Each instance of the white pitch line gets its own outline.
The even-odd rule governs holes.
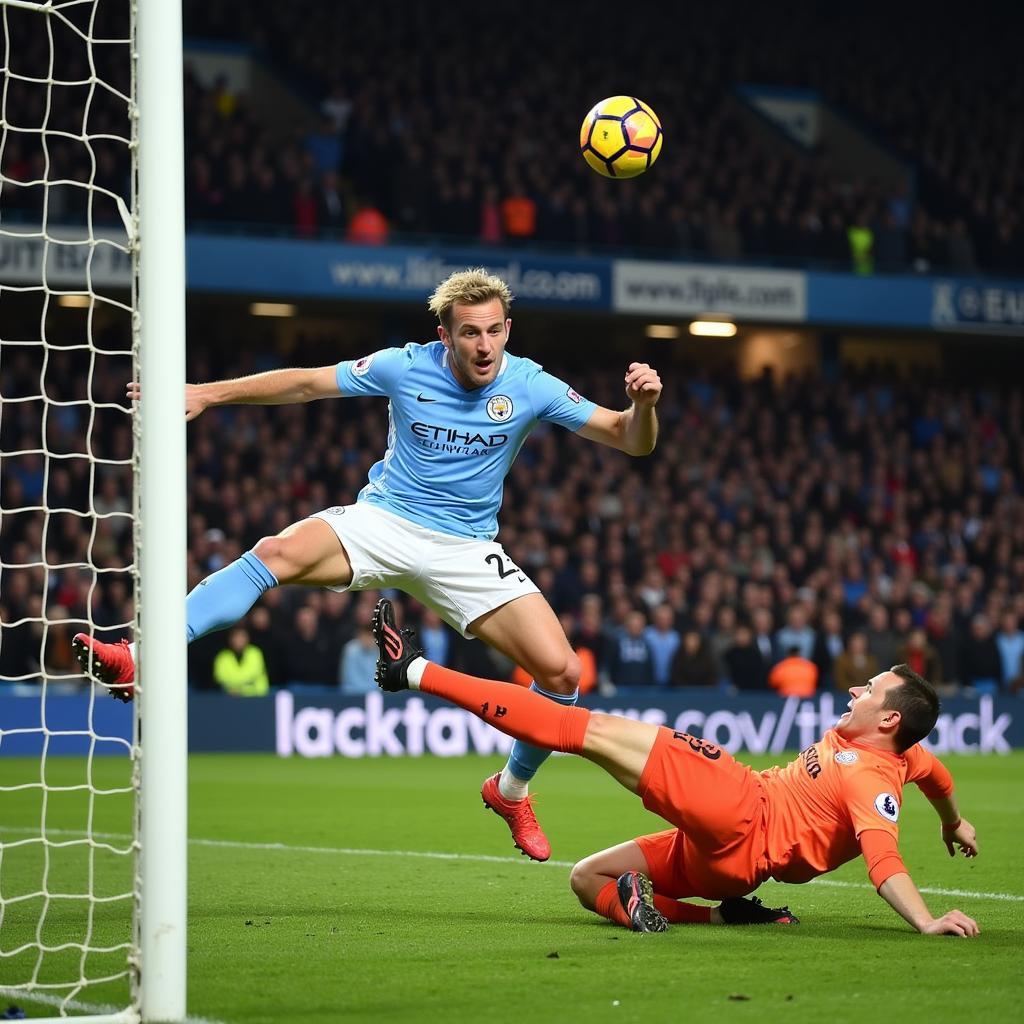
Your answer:
[[[286,852],[344,856],[388,857],[503,864],[525,866],[533,864],[528,858],[451,852],[395,850],[368,848],[332,847],[296,845],[277,842],[273,843],[210,839],[194,837],[188,840],[191,845],[204,847],[273,852]],[[918,890],[924,894],[1011,902],[1024,902],[1024,895],[1012,893],[977,891],[936,887],[920,886]],[[820,877],[812,880],[811,884],[841,888],[875,891],[872,884],[844,881]],[[549,860],[539,866],[569,868],[575,866],[573,861]],[[112,833],[92,833],[96,838],[129,840],[130,836]],[[0,827],[0,832],[13,832],[21,834],[35,834],[37,829]],[[85,835],[80,831],[48,829],[47,835]]]

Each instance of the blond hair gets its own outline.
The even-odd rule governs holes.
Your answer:
[[[476,305],[498,298],[502,305],[504,318],[508,318],[513,296],[507,284],[498,276],[490,274],[482,266],[461,271],[454,272],[438,285],[428,300],[428,309],[437,316],[440,323],[448,330],[451,325],[451,311],[454,304]]]

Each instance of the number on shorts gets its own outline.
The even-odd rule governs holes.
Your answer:
[[[492,552],[484,558],[485,563],[495,563],[499,578],[504,579],[522,571],[509,560],[507,568],[505,562],[499,554]]]
[[[681,740],[687,743],[694,752],[700,753],[710,760],[717,760],[721,755],[721,749],[715,745],[703,739],[695,737],[690,734],[677,731],[673,733],[674,738]]]

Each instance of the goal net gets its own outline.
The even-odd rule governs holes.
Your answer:
[[[79,631],[107,641],[139,636],[142,449],[145,420],[126,398],[126,383],[146,378],[138,285],[139,108],[136,97],[136,27],[133,0],[0,0],[2,67],[0,90],[0,1015],[13,1003],[30,1016],[134,1021],[147,1014],[140,993],[145,947],[145,838],[139,810],[145,775],[140,734],[141,673],[134,703],[124,706],[80,673],[70,642]]]

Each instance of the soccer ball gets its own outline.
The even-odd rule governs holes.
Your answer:
[[[631,178],[644,172],[655,162],[662,148],[663,134],[659,119],[649,106],[632,96],[614,96],[601,101],[592,108],[584,119],[580,132],[580,147],[587,164],[601,175],[612,178]]]

